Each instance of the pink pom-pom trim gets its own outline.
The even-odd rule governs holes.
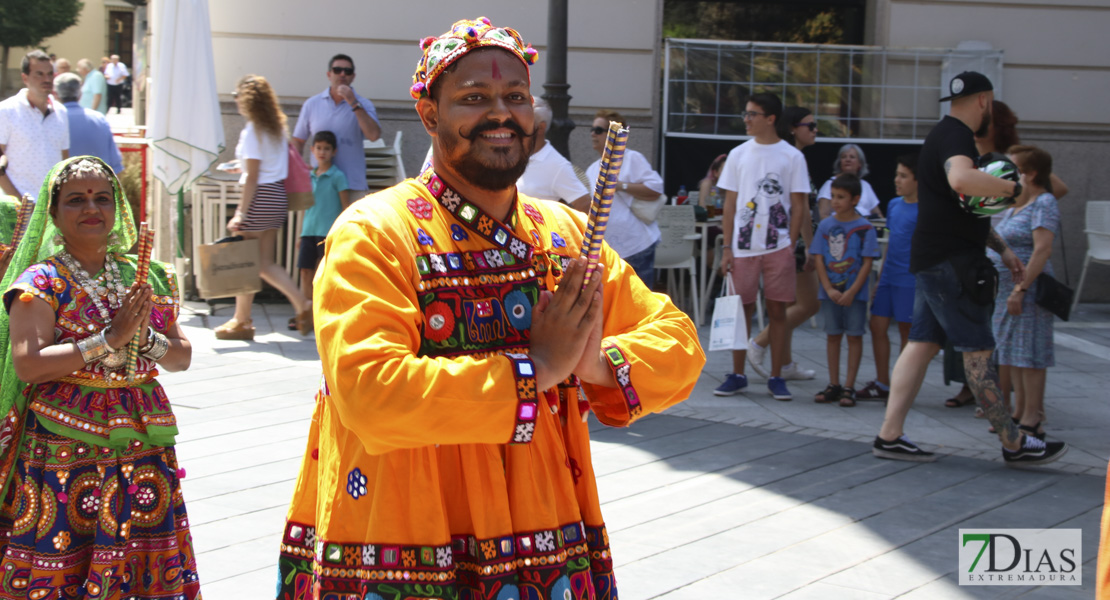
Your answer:
[[[413,94],[418,96],[423,95],[425,90],[426,86],[423,82],[418,82],[413,85],[411,89]]]
[[[67,493],[63,492],[58,492],[57,494],[57,498],[59,503],[63,504],[67,503],[68,499]]]
[[[182,479],[186,478],[186,471],[184,467],[176,469],[176,474],[178,479]]]
[[[477,20],[481,22],[488,26],[492,26],[491,22],[488,18],[483,16]]]
[[[130,495],[134,495],[138,490],[138,486],[135,484],[130,484],[127,489],[127,493]]]

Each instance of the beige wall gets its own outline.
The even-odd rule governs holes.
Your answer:
[[[1110,132],[1110,122],[1106,115],[1105,100],[1110,92],[1110,26],[1110,0],[1056,0],[1048,1],[1014,0],[877,0],[875,43],[879,45],[918,47],[955,47],[959,42],[969,40],[985,41],[1004,51],[1003,98],[1027,124],[1078,125],[1084,129],[1095,123],[1095,128]]]
[[[380,106],[411,106],[408,90],[419,54],[418,39],[445,32],[456,19],[488,16],[495,25],[512,26],[541,53],[532,74],[535,91],[539,91],[546,75],[547,3],[498,0],[478,0],[464,4],[448,0],[401,3],[376,3],[327,0],[314,3],[310,12],[294,0],[239,0],[233,3],[210,0],[218,89],[227,93],[242,74],[259,73],[271,79],[282,98],[302,100],[326,87],[325,72],[329,56],[341,52],[353,56],[358,72],[354,88]],[[592,108],[613,106],[648,115],[652,107],[652,82],[657,73],[654,56],[655,10],[643,10],[643,0],[569,0],[568,75],[574,106]],[[609,23],[620,23],[619,27],[605,27]]]

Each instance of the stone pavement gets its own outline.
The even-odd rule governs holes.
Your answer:
[[[794,402],[775,402],[755,377],[749,395],[721,399],[711,394],[730,364],[726,353],[713,353],[690,400],[661,415],[650,416],[623,430],[593,425],[594,460],[623,599],[780,598],[1087,598],[1092,596],[1105,470],[1110,442],[1102,432],[1110,418],[1099,391],[1110,388],[1110,306],[1083,306],[1075,322],[1057,329],[1057,363],[1049,375],[1048,433],[1073,445],[1058,465],[1022,471],[1002,466],[997,441],[970,407],[948,410],[941,402],[957,390],[943,387],[937,360],[906,425],[909,436],[945,456],[930,465],[877,460],[869,451],[883,414],[881,402],[843,408],[812,403],[812,394],[825,386],[824,339],[820,331],[803,326],[793,343],[801,363],[820,372],[816,381],[793,383]],[[230,307],[208,317],[205,304],[190,303],[182,321],[195,349],[190,370],[161,376],[181,422],[178,453],[189,474],[183,484],[206,599],[272,598],[282,523],[303,450],[320,369],[314,341],[284,329],[292,310],[286,305],[255,305],[255,342],[216,341],[210,329],[230,318]],[[957,585],[958,528],[1082,528],[1083,587],[962,587]],[[867,348],[860,380],[872,377]]]

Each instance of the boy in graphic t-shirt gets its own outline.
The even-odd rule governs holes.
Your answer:
[[[816,268],[820,285],[818,295],[821,302],[827,337],[827,352],[830,382],[826,389],[814,396],[817,403],[839,402],[842,407],[855,406],[854,386],[863,350],[862,338],[866,324],[868,292],[868,282],[873,260],[880,255],[875,231],[870,222],[856,212],[861,193],[861,182],[855,175],[841,174],[833,180],[831,188],[831,207],[834,213],[819,224],[810,253],[817,256]],[[839,370],[841,339],[845,333],[848,338],[849,356],[844,386],[840,385]]]
[[[769,323],[772,366],[767,388],[776,400],[793,399],[780,373],[788,360],[785,341],[790,333],[785,326],[786,307],[794,301],[796,264],[793,249],[800,231],[810,186],[805,160],[801,152],[778,136],[775,125],[782,113],[782,102],[773,94],[754,94],[748,101],[743,116],[747,132],[754,138],[731,150],[723,167],[717,186],[726,191],[722,225],[724,240],[721,268],[725,276],[731,276],[736,290],[744,302],[745,317],[749,323],[754,312],[761,276]],[[733,350],[733,371],[715,391],[716,395],[726,396],[741,393],[748,385],[745,373],[746,350]]]

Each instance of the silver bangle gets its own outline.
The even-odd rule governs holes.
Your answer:
[[[112,351],[106,340],[105,332],[102,331],[86,337],[76,342],[76,344],[86,364],[89,364],[106,356]]]
[[[153,344],[150,349],[143,352],[143,355],[151,360],[156,362],[162,359],[168,353],[169,347],[169,339],[163,334],[152,331]]]

